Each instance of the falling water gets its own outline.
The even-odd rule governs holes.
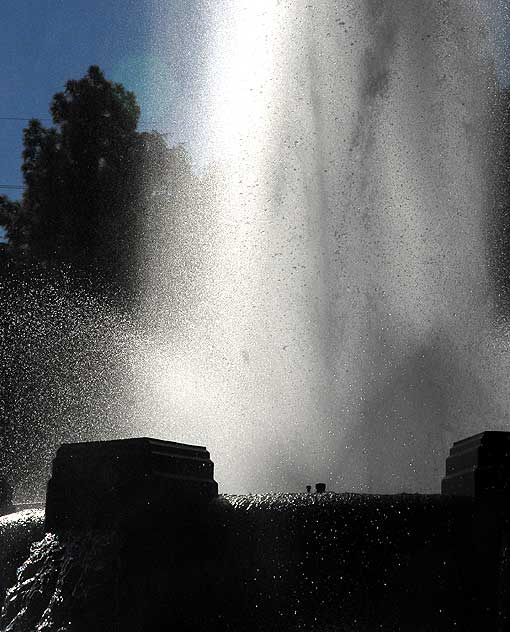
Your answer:
[[[139,387],[133,400],[133,432],[206,444],[214,456],[221,488],[232,492],[275,489],[293,491],[319,479],[338,491],[437,491],[447,446],[455,439],[486,428],[507,428],[509,395],[505,380],[507,344],[493,329],[487,255],[488,221],[494,206],[493,115],[501,54],[494,24],[502,24],[501,8],[483,1],[422,0],[248,1],[216,3],[203,9],[209,35],[205,72],[207,79],[201,106],[207,121],[203,151],[216,165],[206,199],[186,198],[183,212],[172,228],[176,243],[147,250],[146,304],[142,322],[149,330],[132,362]],[[163,213],[158,230],[168,221]]]

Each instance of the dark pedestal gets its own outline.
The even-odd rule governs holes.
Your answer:
[[[52,476],[48,484],[46,504],[46,530],[56,532],[69,529],[109,529],[121,526],[133,528],[151,527],[156,521],[176,519],[199,511],[218,495],[218,488],[213,476],[213,463],[207,450],[203,447],[145,438],[66,444],[60,447],[53,462]]]
[[[446,475],[442,481],[441,492],[445,495],[453,495],[479,497],[510,495],[510,432],[492,431],[487,431],[463,440],[455,442],[446,461]]]

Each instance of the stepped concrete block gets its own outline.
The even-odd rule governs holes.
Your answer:
[[[218,487],[213,477],[213,463],[205,447],[184,444],[147,438],[136,438],[110,441],[63,444],[58,450],[52,466],[52,475],[47,487],[46,510],[46,531],[88,528],[107,528],[124,525],[142,526],[165,518],[182,517],[197,511],[218,495]]]
[[[446,461],[446,474],[442,481],[441,490],[443,495],[453,495],[479,497],[494,495],[510,495],[510,432],[498,431],[487,431],[459,441],[455,442]]]

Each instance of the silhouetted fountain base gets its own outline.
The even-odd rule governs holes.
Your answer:
[[[492,431],[487,431],[454,443],[446,462],[446,475],[442,482],[442,494],[481,497],[494,497],[495,503],[498,496],[510,497],[510,432]]]
[[[8,592],[1,630],[24,632],[44,626],[44,630],[150,632],[167,629],[250,632],[263,630],[368,631],[383,629],[404,631],[503,630],[509,624],[510,549],[506,543],[507,526],[505,510],[486,498],[435,495],[287,494],[212,497],[215,486],[209,486],[209,497],[195,496],[196,511],[185,514],[162,511],[158,522],[146,525],[153,508],[149,507],[145,520],[137,513],[135,529],[122,520],[91,522],[88,516],[77,513],[57,535],[49,533],[34,548],[18,574],[18,583]],[[131,457],[114,459],[115,468],[127,478],[126,487],[117,479],[119,489],[129,490],[137,467],[128,468],[127,460],[140,458],[139,443],[126,444]],[[76,454],[77,447],[61,450],[53,472],[65,484],[66,458]],[[120,445],[90,444],[82,449],[110,459]],[[145,465],[152,462],[153,447],[144,446]],[[91,457],[85,467],[93,472],[95,460]],[[74,456],[67,461],[75,477]],[[61,514],[68,521],[69,514],[55,512],[49,523]],[[186,459],[172,462],[186,468]],[[129,500],[129,492],[123,491],[121,497]],[[206,449],[199,448],[199,460]]]
[[[219,488],[213,478],[213,465],[208,451],[203,447],[146,438],[66,444],[60,447],[53,462],[52,476],[48,484],[46,504],[46,530],[56,532],[69,529],[112,528],[119,526],[140,527],[140,521],[152,525],[170,515],[174,522],[179,518],[178,514],[193,512],[217,496]]]

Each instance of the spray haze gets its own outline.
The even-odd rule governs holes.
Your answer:
[[[171,246],[152,247],[145,274],[146,296],[144,323],[152,323],[133,363],[136,380],[133,432],[207,444],[217,462],[220,485],[230,491],[302,488],[307,481],[324,480],[336,490],[437,491],[449,442],[481,429],[505,427],[509,403],[500,386],[506,365],[504,344],[491,327],[486,254],[487,223],[493,198],[491,130],[496,88],[495,9],[487,3],[405,0],[297,2],[221,3],[208,10],[210,48],[207,86],[203,96],[208,123],[204,136],[221,164],[199,199],[190,197]],[[168,301],[161,300],[161,278],[169,282]]]

